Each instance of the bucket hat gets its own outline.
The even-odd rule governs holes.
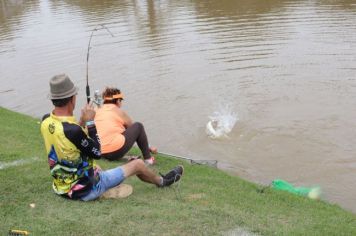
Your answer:
[[[60,74],[51,78],[50,83],[50,94],[48,95],[49,99],[62,99],[70,97],[77,94],[78,90],[79,90],[78,87],[74,86],[73,82],[70,79],[66,74]]]

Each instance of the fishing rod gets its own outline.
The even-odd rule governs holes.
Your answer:
[[[89,60],[91,45],[92,38],[94,34],[94,32],[99,30],[104,29],[113,37],[115,37],[113,33],[103,24],[100,24],[94,28],[91,33],[89,40],[87,51],[87,55],[86,72],[86,89],[87,103],[91,102],[90,101],[90,95],[89,78]]]

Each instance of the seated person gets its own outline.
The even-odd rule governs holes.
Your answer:
[[[85,201],[94,200],[101,196],[105,191],[118,185],[129,177],[135,175],[142,181],[156,185],[158,187],[166,187],[180,180],[183,173],[183,166],[179,165],[165,175],[159,176],[147,167],[142,160],[134,160],[128,163],[109,170],[103,171],[95,165],[95,159],[101,159],[100,145],[95,124],[93,120],[95,116],[95,111],[91,105],[86,105],[82,110],[81,118],[82,126],[78,124],[73,114],[76,103],[76,99],[77,89],[67,75],[62,74],[53,77],[50,81],[50,95],[54,108],[51,113],[44,116],[41,125],[41,131],[44,141],[53,182],[52,186],[55,193],[61,196],[72,199],[79,199]]]
[[[109,160],[117,160],[123,157],[131,148],[134,144],[136,142],[142,153],[146,165],[154,165],[155,160],[151,153],[156,153],[158,149],[149,147],[147,137],[143,125],[138,122],[133,122],[126,112],[121,109],[123,100],[123,95],[118,88],[106,88],[102,95],[104,103],[96,112],[95,121],[101,143],[101,147],[102,157],[103,157]]]

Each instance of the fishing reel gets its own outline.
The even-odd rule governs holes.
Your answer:
[[[94,95],[91,99],[91,100],[97,107],[101,107],[103,103],[103,99],[102,98],[99,90],[95,90]]]

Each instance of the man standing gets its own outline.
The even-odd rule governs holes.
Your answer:
[[[169,186],[175,182],[179,181],[183,173],[183,166],[179,165],[163,176],[159,176],[146,167],[143,161],[138,159],[112,169],[104,171],[96,167],[94,159],[101,159],[100,145],[94,121],[95,111],[91,105],[87,105],[82,109],[79,125],[73,115],[76,103],[76,96],[78,89],[72,82],[68,76],[64,74],[60,74],[53,77],[50,81],[50,98],[54,106],[54,110],[43,117],[41,125],[41,132],[43,136],[48,157],[48,161],[53,179],[53,188],[56,194],[73,199],[80,199],[84,201],[94,200],[104,193],[105,191],[118,185],[128,177],[135,175],[141,180],[148,183],[154,184],[159,187],[164,187]]]

